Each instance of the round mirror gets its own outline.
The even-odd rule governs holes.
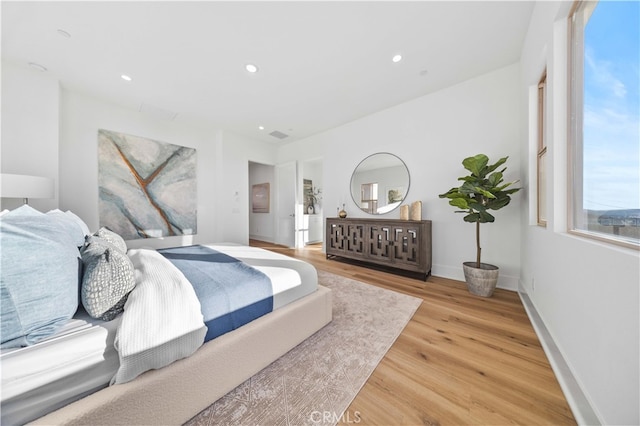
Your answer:
[[[405,163],[398,157],[389,153],[375,153],[361,161],[354,171],[351,180],[351,195],[356,205],[362,210],[367,213],[376,215],[390,212],[399,206],[405,198],[408,192],[410,183],[409,173]]]

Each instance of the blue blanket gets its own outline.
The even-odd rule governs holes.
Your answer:
[[[263,273],[237,259],[204,246],[195,245],[193,246],[170,248],[158,250],[162,255],[173,263],[185,276],[191,283],[200,302],[205,324],[208,328],[205,338],[205,342],[237,328],[273,310],[273,292],[270,279]]]

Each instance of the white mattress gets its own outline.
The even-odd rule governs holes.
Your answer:
[[[81,309],[65,327],[53,336],[33,346],[1,351],[0,356],[0,367],[2,379],[1,394],[1,424],[23,424],[106,386],[118,369],[119,360],[113,344],[120,317],[108,322],[92,319]],[[257,248],[231,244],[212,244],[207,246],[248,263],[271,278],[274,296],[273,310],[275,310],[311,293],[317,289],[317,272],[313,266],[305,262],[283,255]]]
[[[91,318],[81,309],[60,331],[51,337],[32,346],[1,351],[0,362],[2,382],[1,393],[1,414],[2,424],[13,425],[22,424],[78,399],[85,395],[106,387],[117,370],[119,363],[118,355],[112,344],[121,318],[106,322]]]

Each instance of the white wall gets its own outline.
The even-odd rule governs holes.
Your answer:
[[[29,199],[30,206],[43,211],[47,211],[58,206],[59,183],[58,178],[58,141],[59,83],[48,74],[33,70],[27,67],[10,64],[2,61],[2,94],[1,99],[2,107],[1,152],[1,173],[21,174],[46,177],[54,179],[55,195],[53,199]],[[1,199],[1,207],[11,209],[17,207],[24,202],[20,199]]]
[[[520,95],[518,89],[519,65],[512,65],[437,92],[365,117],[336,128],[284,146],[279,150],[279,162],[319,157],[323,157],[323,204],[325,216],[335,216],[337,207],[345,203],[349,217],[364,217],[368,215],[356,207],[351,198],[349,186],[352,172],[362,159],[375,152],[390,152],[400,157],[408,165],[411,181],[406,203],[421,200],[423,204],[423,219],[433,220],[433,274],[463,280],[462,262],[475,259],[475,226],[462,221],[462,215],[454,213],[454,208],[437,196],[458,183],[457,178],[466,173],[460,162],[465,157],[485,152],[492,160],[509,155],[507,180],[519,179]],[[512,205],[496,213],[496,223],[482,225],[483,261],[501,266],[501,273],[498,285],[504,288],[516,289],[520,273],[519,208],[521,194],[516,194]],[[381,217],[388,218],[399,218],[399,209]]]
[[[549,216],[546,228],[535,226],[532,215],[535,211],[534,197],[523,198],[521,243],[522,259],[522,290],[528,294],[578,384],[602,424],[639,424],[640,376],[639,366],[640,314],[639,310],[640,260],[638,252],[566,234],[567,201],[566,192],[567,149],[566,140],[567,107],[566,60],[566,22],[571,2],[537,2],[521,56],[521,78],[519,91],[522,97],[521,119],[526,122],[529,89],[539,81],[544,67],[548,67],[547,141],[548,151],[547,187]],[[522,173],[532,188],[535,181],[535,152],[531,158],[533,141],[528,140],[526,123],[521,130],[520,147]]]

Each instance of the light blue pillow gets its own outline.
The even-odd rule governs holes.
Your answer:
[[[91,235],[91,232],[88,226],[81,218],[71,211],[69,210],[68,210],[64,212],[66,214],[74,220],[80,226],[83,231],[84,236]]]
[[[25,205],[0,217],[0,288],[1,338],[0,347],[7,348],[32,345],[54,333],[73,316],[78,306],[78,291],[81,263],[78,249],[76,243],[55,219],[28,206]]]
[[[75,220],[70,216],[60,210],[57,209],[46,212],[47,216],[53,218],[64,231],[69,235],[76,245],[76,247],[83,247],[85,240],[85,235],[82,229],[76,220]]]

